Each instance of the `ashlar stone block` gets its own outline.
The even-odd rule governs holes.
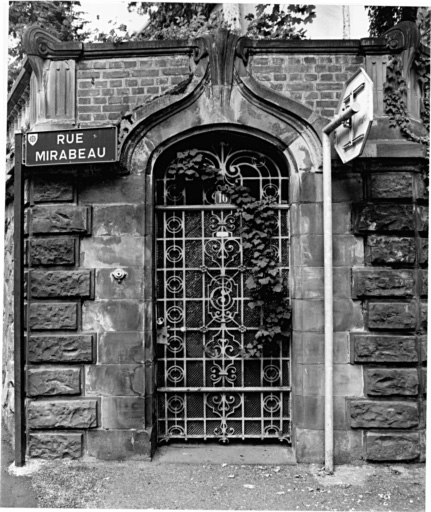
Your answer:
[[[29,362],[37,363],[44,362],[54,363],[59,362],[92,362],[93,358],[93,335],[89,334],[84,334],[80,335],[39,336],[30,336],[28,343],[28,358]]]
[[[418,373],[416,369],[398,368],[368,368],[365,372],[366,393],[369,395],[382,396],[397,395],[414,396],[418,394],[418,388],[419,384],[418,377]]]
[[[30,240],[30,261],[32,266],[43,265],[75,265],[75,238],[34,238]]]
[[[367,269],[354,269],[352,274],[353,276],[353,293],[354,297],[384,297],[388,296],[399,297],[411,296],[414,295],[415,278],[413,270],[398,269],[394,270],[379,270]]]
[[[90,221],[91,217],[91,212],[90,207],[84,206],[68,206],[60,205],[58,206],[36,206],[32,208],[32,228],[33,234],[64,233],[90,234],[91,229]]]
[[[82,310],[83,320],[83,328],[86,330],[123,331],[139,331],[143,330],[144,324],[144,305],[139,303],[135,300],[106,300],[102,301],[88,301],[84,302]]]
[[[410,336],[355,334],[351,334],[353,359],[353,363],[379,363],[418,362],[418,354],[416,346],[416,337]]]
[[[90,428],[97,427],[97,400],[64,400],[62,401],[31,401],[28,405],[28,425],[30,429],[79,428]]]
[[[121,235],[145,235],[145,212],[144,207],[133,205],[110,205],[108,206],[95,206],[93,211],[94,221],[94,235],[99,236],[112,235],[116,236]]]
[[[82,455],[82,441],[83,435],[80,433],[65,433],[35,434],[33,433],[29,435],[29,455],[33,458],[51,459],[51,460],[68,458],[73,459],[79,459]]]
[[[76,395],[81,393],[81,370],[79,367],[71,368],[61,367],[51,368],[29,368],[27,371],[27,394],[32,397],[36,396],[59,395]]]
[[[73,330],[77,329],[77,303],[34,303],[30,304],[29,321],[30,328],[34,330]]]
[[[145,333],[141,332],[107,332],[101,334],[98,349],[98,358],[101,363],[122,364],[135,364],[143,363],[145,358],[144,345],[144,337]]]
[[[110,397],[102,398],[101,409],[101,419],[103,428],[114,429],[137,428],[143,428],[145,421],[145,398],[141,397],[122,397]]]
[[[350,403],[351,428],[384,428],[405,429],[418,426],[419,422],[419,416],[417,404],[413,402],[391,401],[375,401],[355,400]]]
[[[85,378],[85,387],[87,395],[108,396],[143,396],[145,391],[145,367],[142,365],[130,365],[111,364],[107,365],[91,365],[86,367]]]
[[[419,433],[395,433],[389,434],[366,432],[366,459],[372,461],[406,461],[416,459],[420,454]]]
[[[415,303],[389,303],[369,303],[369,329],[414,329],[416,326],[416,307]]]
[[[89,270],[59,271],[50,271],[34,270],[30,272],[31,293],[32,297],[41,298],[68,297],[77,297],[88,298],[92,296],[92,277],[93,272]]]
[[[88,432],[87,443],[88,455],[101,460],[121,460],[125,459],[150,460],[151,454],[151,440],[152,434],[151,429],[147,430],[93,430]]]

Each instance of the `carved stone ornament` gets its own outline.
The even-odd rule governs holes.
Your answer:
[[[243,60],[245,65],[247,62],[246,48],[238,43],[246,38],[233,34],[226,29],[219,29],[219,30],[201,37],[196,40],[197,48],[194,49],[194,58],[195,62],[199,62],[203,57],[209,56],[210,77],[212,85],[232,85],[234,74],[234,62],[237,55]]]
[[[410,48],[416,49],[420,43],[420,34],[417,25],[411,21],[403,21],[388,30],[384,35],[387,47],[392,51],[397,51],[406,50]]]
[[[23,35],[23,44],[24,52],[29,56],[37,56],[43,59],[60,60],[73,59],[77,59],[83,51],[83,44],[75,41],[64,42],[60,40],[41,27],[34,25],[26,29]]]

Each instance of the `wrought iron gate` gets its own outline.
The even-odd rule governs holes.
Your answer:
[[[203,191],[196,182],[182,188],[165,174],[157,180],[156,303],[159,330],[157,353],[158,397],[158,440],[203,438],[214,438],[226,443],[229,439],[270,438],[290,441],[290,348],[288,342],[265,349],[262,357],[244,357],[243,348],[253,338],[260,324],[260,316],[247,306],[248,298],[245,283],[250,271],[247,266],[248,255],[241,245],[240,218],[225,197]],[[226,180],[238,177],[260,198],[272,196],[277,199],[278,233],[273,242],[279,254],[280,272],[287,276],[289,259],[289,212],[287,202],[287,177],[283,176],[277,163],[258,151],[246,150],[222,142],[211,150],[201,149],[207,163],[222,170]]]

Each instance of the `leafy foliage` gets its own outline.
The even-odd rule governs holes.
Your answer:
[[[251,274],[245,283],[249,291],[251,299],[248,305],[252,310],[259,310],[262,322],[257,332],[253,343],[249,343],[245,348],[245,355],[258,357],[262,355],[264,345],[273,342],[280,342],[289,335],[291,310],[288,299],[287,287],[288,283],[283,279],[278,268],[278,255],[272,244],[272,238],[276,232],[277,222],[275,211],[273,207],[275,199],[270,198],[257,201],[250,193],[249,189],[241,184],[238,178],[231,182],[226,181],[220,169],[205,164],[204,156],[196,149],[177,153],[177,157],[168,168],[168,177],[174,179],[180,189],[189,181],[200,180],[206,190],[218,190],[229,197],[232,204],[238,207],[236,214],[242,219],[241,228],[241,234],[243,247],[251,255],[249,261],[245,262],[246,267],[251,269]]]
[[[305,28],[298,29],[297,25],[311,23],[316,16],[314,5],[301,5],[289,4],[283,11],[282,4],[258,4],[256,7],[256,15],[250,14],[245,17],[250,21],[247,32],[247,36],[256,39],[301,39],[305,37],[306,33]]]
[[[79,10],[80,2],[76,1],[12,1],[9,5],[9,71],[8,84],[9,89],[21,70],[23,58],[22,36],[25,29],[31,25],[36,24],[43,28],[62,41],[79,40],[86,37],[88,33],[83,30],[86,23],[82,18],[82,14]]]
[[[406,80],[403,75],[402,62],[401,58],[395,54],[387,66],[387,80],[384,85],[384,91],[385,113],[389,116],[390,122],[390,126],[398,126],[405,137],[409,140],[427,145],[429,152],[429,136],[423,137],[416,135],[412,130],[406,102],[407,96],[407,85]],[[430,57],[420,46],[416,53],[413,64],[413,68],[422,93],[422,98],[421,121],[429,133],[430,123]],[[429,35],[430,13],[424,16],[418,16],[419,28],[422,34]]]
[[[398,6],[368,6],[367,8],[369,21],[370,21],[369,31],[370,37],[380,37],[388,30],[401,21],[411,21],[416,22],[418,7]]]
[[[187,3],[179,4],[175,3],[131,2],[128,9],[149,16],[149,24],[139,37],[143,39],[160,39],[193,38],[198,37],[207,32],[223,27],[230,28],[228,22],[224,19],[222,11],[213,12],[214,4]],[[296,28],[301,23],[311,23],[315,16],[314,5],[288,5],[285,10],[281,10],[281,4],[256,4],[256,15],[252,14],[245,17],[250,22],[246,36],[258,39],[272,38],[283,39],[304,38],[305,30]]]

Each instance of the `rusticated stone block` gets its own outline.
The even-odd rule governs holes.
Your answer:
[[[66,202],[73,200],[73,186],[70,181],[59,180],[57,177],[38,177],[34,179],[33,188],[33,199],[35,203],[42,202],[53,202],[57,201]]]
[[[151,428],[149,431],[145,430],[93,430],[88,432],[87,437],[87,445],[88,455],[101,460],[122,460],[127,459],[146,460],[150,460],[151,454]]]
[[[413,264],[416,257],[415,238],[382,236],[378,235],[370,235],[367,239],[367,250],[370,262],[374,264],[399,263]]]
[[[48,238],[34,239],[34,238],[30,240],[30,261],[32,266],[39,265],[75,265],[75,238]]]
[[[412,296],[414,292],[415,279],[413,270],[403,270],[399,269],[393,270],[358,269],[354,269],[352,273],[353,275],[353,297],[365,296],[374,297],[383,297],[390,296],[399,297]]]
[[[421,354],[421,360],[422,362],[426,362],[427,360],[427,352],[428,336],[426,335],[422,335],[418,337]]]
[[[357,212],[355,226],[355,231],[413,231],[415,227],[413,209],[413,205],[404,205],[387,203],[385,204],[380,203],[374,204],[361,205],[357,208]]]
[[[404,461],[416,459],[420,453],[419,433],[399,433],[387,434],[366,432],[366,459],[372,461]]]
[[[69,233],[90,234],[90,207],[82,206],[65,206],[35,206],[32,210],[32,226],[33,234],[62,233]]]
[[[66,459],[64,458],[76,459],[82,456],[82,433],[61,433],[53,434],[29,434],[29,454],[32,458],[55,459]]]
[[[414,329],[416,326],[416,307],[415,303],[369,303],[369,319],[368,324],[370,329]]]
[[[419,384],[418,379],[418,374],[416,369],[382,368],[367,368],[365,372],[366,393],[369,395],[382,396],[397,395],[414,396],[418,394],[418,388]]]
[[[425,330],[427,329],[428,309],[428,304],[425,302],[420,304],[421,327],[421,328]]]
[[[73,400],[65,401],[31,401],[28,405],[28,424],[30,429],[74,428],[92,428],[97,426],[97,400]]]
[[[420,369],[421,381],[422,392],[423,394],[427,394],[427,368],[424,367]]]
[[[419,417],[417,404],[412,402],[384,401],[371,401],[355,400],[350,403],[351,428],[394,428],[398,429],[411,428],[419,425]]]
[[[371,196],[376,199],[388,199],[407,198],[411,198],[413,190],[412,183],[412,175],[408,173],[403,173],[399,172],[393,173],[376,173],[371,175]]]
[[[422,265],[428,263],[428,248],[429,242],[428,244],[428,239],[420,239],[420,254],[419,261]]]
[[[92,362],[93,358],[93,335],[88,334],[86,335],[70,335],[48,336],[30,336],[28,344],[28,360],[33,363],[46,362],[52,363],[61,362]]]
[[[421,290],[420,292],[421,296],[427,296],[428,294],[428,271],[426,270],[420,270],[419,273],[421,286]]]
[[[416,206],[417,218],[417,229],[420,231],[428,231],[429,223],[429,208],[425,206]]]
[[[29,368],[27,371],[27,394],[32,397],[36,396],[55,395],[76,395],[81,393],[81,368],[67,368],[61,367],[51,368]]]
[[[31,293],[32,297],[42,298],[65,297],[76,297],[89,298],[92,294],[92,270],[54,271],[33,270],[31,273]]]
[[[34,303],[30,305],[29,324],[30,328],[34,330],[72,330],[77,329],[77,303]]]
[[[112,364],[110,365],[92,365],[86,367],[85,380],[85,389],[88,396],[95,395],[100,396],[143,396],[145,391],[145,369],[143,365],[128,365]]]
[[[351,334],[351,338],[353,343],[353,362],[357,363],[408,362],[418,362],[418,355],[416,347],[416,338],[413,336],[402,336],[355,334]]]

